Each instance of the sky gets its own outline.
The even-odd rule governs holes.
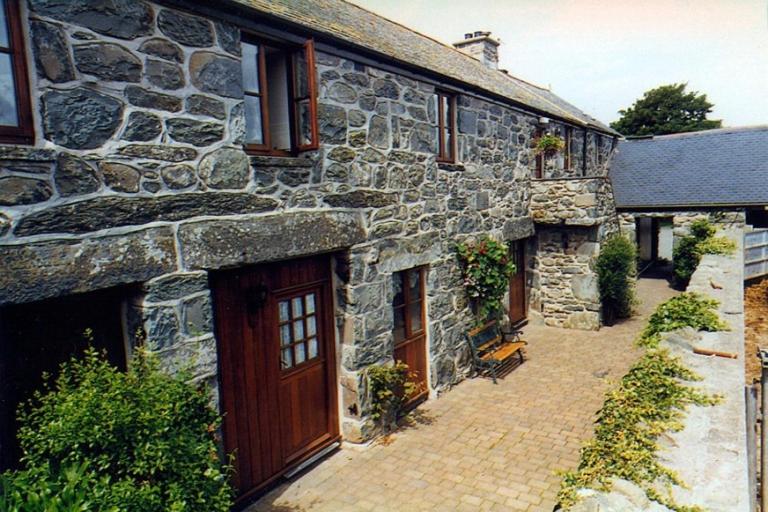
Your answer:
[[[555,93],[606,124],[619,118],[618,110],[629,107],[647,90],[663,84],[686,82],[689,90],[705,93],[715,106],[709,119],[723,119],[723,127],[768,124],[768,0],[350,0],[359,5],[447,44],[460,40],[465,32],[490,31],[501,41],[499,66],[517,77],[551,89]]]

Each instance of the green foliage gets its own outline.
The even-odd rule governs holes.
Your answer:
[[[577,490],[585,487],[608,491],[613,478],[621,478],[634,482],[646,491],[649,498],[679,512],[699,510],[698,507],[685,507],[675,504],[671,497],[671,485],[684,485],[674,472],[660,464],[657,458],[658,447],[657,438],[666,431],[681,431],[685,408],[690,404],[715,405],[719,399],[702,393],[684,382],[700,379],[666,350],[649,350],[621,380],[617,388],[608,392],[604,403],[598,414],[594,437],[582,448],[580,464],[576,470],[565,473],[558,498],[562,507],[567,510],[577,501]],[[666,496],[658,491],[659,483],[667,488]]]
[[[417,388],[409,379],[410,373],[408,365],[399,361],[392,365],[374,365],[365,370],[371,399],[371,417],[387,429],[394,424],[402,412],[404,407]]]
[[[699,294],[686,292],[672,298],[659,305],[651,316],[638,341],[639,345],[647,347],[657,347],[660,340],[660,334],[685,327],[691,327],[697,330],[712,331],[728,330],[727,324],[720,319],[717,313],[718,302],[713,299],[709,299]]]
[[[485,319],[495,317],[501,311],[503,298],[509,285],[510,276],[516,271],[515,266],[509,256],[509,248],[505,244],[484,236],[474,244],[461,243],[457,245],[457,253],[461,268],[464,285],[470,297],[479,301],[479,312],[481,321]]]
[[[703,254],[718,254],[723,255],[732,254],[736,248],[735,242],[724,237],[715,237],[716,228],[705,219],[699,219],[692,223],[689,235],[682,237],[673,251],[673,273],[676,284],[682,288],[687,286],[700,261]]]
[[[634,279],[636,275],[636,249],[634,244],[625,237],[617,234],[608,238],[602,247],[596,263],[598,278],[599,289],[605,317],[610,322],[614,318],[625,318],[630,317],[635,300],[634,291]]]
[[[649,90],[628,109],[619,111],[620,119],[611,123],[611,127],[626,136],[660,135],[713,129],[720,128],[723,123],[719,120],[710,120],[706,117],[711,112],[714,105],[707,100],[706,94],[700,94],[696,91],[686,92],[687,83],[665,85]]]
[[[565,141],[560,137],[548,133],[541,136],[536,143],[536,153],[542,153],[549,156],[557,153],[565,149]]]
[[[21,507],[9,506],[8,510],[32,511],[65,510],[88,510],[146,512],[155,511],[192,512],[229,511],[232,493],[228,480],[229,467],[223,467],[218,457],[215,436],[220,420],[217,413],[210,407],[207,390],[188,385],[189,375],[169,376],[161,371],[155,357],[142,351],[137,352],[126,373],[109,366],[101,354],[90,348],[82,360],[73,359],[64,364],[55,382],[46,381],[46,394],[38,393],[21,412],[19,437],[23,452],[24,470],[4,475],[1,491],[9,503],[27,503]]]

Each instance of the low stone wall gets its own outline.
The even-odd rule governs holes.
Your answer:
[[[707,393],[720,395],[724,398],[720,404],[710,407],[691,406],[687,412],[681,432],[666,433],[660,440],[659,460],[664,466],[676,472],[688,488],[675,487],[672,494],[678,505],[697,505],[711,512],[745,512],[749,510],[749,495],[744,394],[744,343],[742,230],[730,230],[725,235],[736,241],[738,246],[736,253],[730,256],[705,255],[691,280],[688,291],[704,294],[719,301],[718,313],[728,324],[731,330],[723,332],[698,332],[688,328],[663,335],[662,346],[667,348],[689,368],[701,376],[703,380],[693,384]],[[579,492],[583,498],[570,512],[613,512],[646,511],[663,512],[669,509],[647,499],[639,487],[627,481],[617,480],[609,494],[586,489]],[[738,354],[738,359],[701,356],[693,353],[694,346]]]

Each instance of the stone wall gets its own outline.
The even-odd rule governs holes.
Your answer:
[[[660,438],[659,461],[666,467],[674,471],[688,487],[673,487],[673,497],[682,506],[698,506],[713,512],[748,512],[751,500],[748,482],[744,393],[744,342],[742,229],[733,229],[724,234],[737,243],[738,250],[731,256],[704,255],[686,291],[701,293],[719,301],[718,313],[731,329],[721,332],[697,332],[690,328],[663,334],[662,343],[689,368],[701,376],[702,380],[694,385],[707,393],[722,395],[722,402],[714,406],[690,406],[683,421],[683,428],[677,432],[669,432]],[[571,512],[588,512],[598,510],[605,512],[668,512],[668,508],[648,500],[641,488],[627,481],[617,480],[609,493],[583,489],[579,493],[585,499],[572,508]],[[693,353],[694,346],[737,354],[737,359],[697,355]]]
[[[610,181],[607,177],[596,177],[594,178],[558,179],[550,180],[536,180],[532,182],[531,213],[535,223],[585,226],[595,226],[610,222],[615,222],[616,214]]]
[[[370,436],[361,372],[369,365],[392,359],[392,272],[428,264],[427,306],[431,390],[441,392],[462,379],[470,368],[464,334],[471,320],[453,249],[458,240],[488,234],[502,240],[518,240],[535,234],[529,205],[534,157],[531,141],[538,115],[475,96],[459,95],[457,118],[458,164],[435,163],[437,123],[431,98],[435,86],[329,53],[317,52],[320,149],[285,158],[247,155],[242,148],[244,124],[238,27],[144,1],[117,1],[118,10],[96,1],[79,2],[76,7],[49,0],[30,0],[22,15],[29,17],[29,48],[35,64],[33,83],[37,144],[33,146],[0,146],[0,267],[0,304],[21,303],[130,283],[142,283],[142,294],[130,298],[131,325],[143,325],[153,345],[172,366],[192,362],[195,373],[215,386],[217,366],[208,271],[337,251],[337,320],[344,433],[352,441]],[[587,275],[583,260],[562,263]],[[556,292],[537,301],[545,305]]]

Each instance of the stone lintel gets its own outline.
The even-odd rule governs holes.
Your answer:
[[[189,270],[216,269],[273,261],[329,252],[350,247],[367,240],[362,218],[359,213],[345,212],[297,212],[266,215],[250,215],[236,219],[208,220],[181,224],[178,233],[180,252],[184,267]]]
[[[84,240],[59,240],[25,244],[0,246],[0,304],[23,303],[75,293],[80,293],[125,284],[140,282],[176,270],[177,264],[173,233],[171,227],[159,227],[125,234],[91,238]]]
[[[524,217],[520,218],[513,218],[506,221],[503,227],[503,238],[506,240],[513,241],[529,237],[533,235],[535,231],[533,219],[530,217]]]

